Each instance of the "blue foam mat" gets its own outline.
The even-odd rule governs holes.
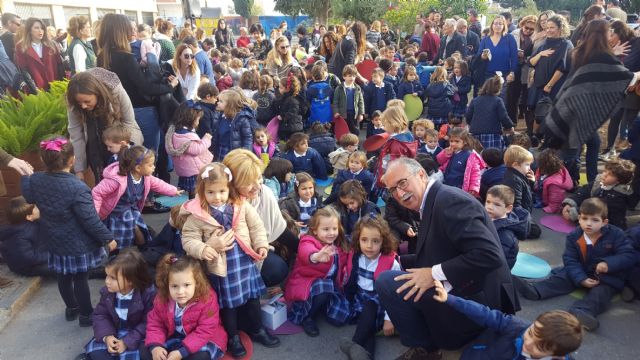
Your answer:
[[[183,204],[184,202],[188,201],[188,195],[186,194],[182,194],[182,195],[174,197],[164,196],[157,197],[156,200],[158,202],[165,206],[170,207]]]
[[[328,179],[324,180],[318,179],[314,179],[317,186],[324,187],[328,186],[332,184],[334,180],[334,178],[330,177]]]
[[[529,254],[520,252],[517,256],[517,260],[511,272],[514,275],[521,277],[532,279],[538,279],[543,278],[549,275],[551,271],[550,265],[544,260],[536,256]]]

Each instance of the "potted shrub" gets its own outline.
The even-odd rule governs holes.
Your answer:
[[[56,81],[51,83],[50,91],[39,91],[35,94],[27,95],[22,93],[20,99],[10,97],[0,98],[0,147],[13,156],[21,158],[32,164],[37,171],[43,169],[38,153],[39,142],[44,138],[51,135],[67,135],[67,113],[65,99],[65,94],[68,81]],[[4,179],[7,190],[6,194],[0,198],[0,221],[4,219],[4,215],[9,199],[20,195],[19,176],[15,171],[5,168],[0,168],[0,174]]]

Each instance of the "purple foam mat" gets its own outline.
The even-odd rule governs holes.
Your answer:
[[[292,335],[297,334],[303,332],[303,328],[300,326],[294,324],[287,320],[281,326],[274,330],[267,330],[271,333],[275,335]]]
[[[567,221],[559,215],[549,215],[547,216],[543,216],[540,220],[540,224],[554,231],[567,234],[574,230],[576,228],[576,224]]]

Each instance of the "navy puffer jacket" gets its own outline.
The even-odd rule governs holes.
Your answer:
[[[443,82],[434,82],[429,84],[425,90],[424,94],[428,99],[428,114],[430,117],[443,118],[447,118],[449,113],[452,111],[452,104],[451,100],[454,93],[454,88],[449,82],[445,81]]]
[[[211,126],[213,139],[212,143],[213,153],[217,161],[221,161],[221,158],[232,150],[239,148],[243,148],[252,151],[253,137],[253,130],[257,123],[255,117],[255,111],[249,107],[245,107],[240,110],[230,124],[231,128],[231,135],[230,148],[226,148],[226,142],[221,142],[217,133],[220,121],[226,120],[222,112],[216,112]]]

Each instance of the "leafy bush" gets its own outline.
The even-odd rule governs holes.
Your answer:
[[[431,9],[436,9],[443,13],[443,19],[457,15],[466,18],[466,10],[469,8],[475,8],[482,14],[487,8],[488,1],[484,0],[409,0],[393,2],[396,5],[384,15],[384,19],[391,24],[394,28],[399,28],[402,32],[412,33],[416,24],[416,15],[421,14],[428,14]]]
[[[17,156],[27,152],[37,150],[39,142],[44,138],[51,135],[66,135],[68,121],[65,98],[68,81],[56,81],[51,83],[49,91],[40,91],[34,95],[21,94],[21,99],[9,97],[0,99],[0,147],[12,155]]]

